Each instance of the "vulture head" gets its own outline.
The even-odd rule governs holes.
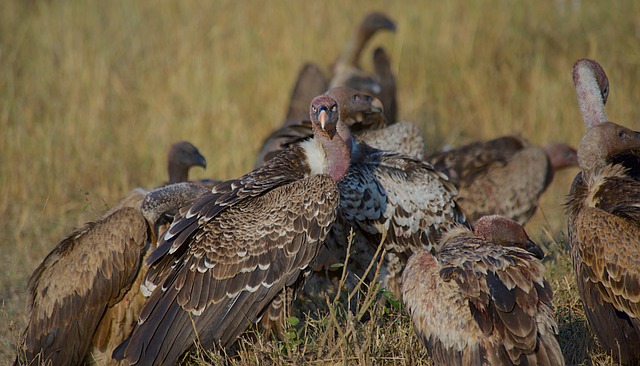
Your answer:
[[[578,166],[577,150],[569,145],[563,143],[556,142],[548,144],[544,147],[545,152],[548,157],[551,164],[553,170],[556,171],[569,167]]]
[[[578,154],[579,167],[584,171],[590,172],[603,167],[608,163],[608,159],[612,156],[630,150],[640,148],[640,132],[634,131],[612,122],[603,122],[587,129],[584,134],[579,145]]]
[[[170,184],[187,181],[188,179],[188,172],[191,167],[198,166],[206,168],[206,161],[204,157],[194,145],[187,141],[181,141],[172,145],[168,154],[168,162],[169,182]]]
[[[529,252],[537,258],[544,259],[544,253],[540,247],[530,239],[522,226],[516,222],[503,216],[495,215],[491,215],[482,217],[476,221],[474,232],[476,236],[483,239],[494,243],[503,246],[519,247]]]
[[[331,97],[338,103],[340,120],[346,124],[352,133],[357,133],[364,130],[377,129],[384,128],[387,124],[384,114],[384,109],[381,101],[378,99],[369,95],[347,87],[333,87],[325,93]]]

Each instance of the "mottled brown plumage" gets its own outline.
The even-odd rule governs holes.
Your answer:
[[[282,320],[276,309],[282,308],[282,292],[297,288],[311,264],[335,217],[339,199],[337,182],[348,170],[351,139],[345,126],[339,123],[337,102],[328,96],[319,96],[310,104],[314,137],[277,155],[263,166],[239,178],[215,185],[211,192],[180,212],[148,261],[152,265],[144,284],[152,293],[141,313],[139,321],[130,338],[116,349],[114,357],[135,364],[175,364],[181,355],[192,346],[196,338],[206,347],[215,342],[224,347],[229,346],[252,323],[258,322],[265,314],[274,320]]]
[[[332,229],[326,247],[330,254],[325,256],[335,261],[345,260],[349,228],[354,227],[356,235],[354,240],[352,261],[350,265],[350,284],[355,284],[356,278],[361,276],[372,258],[385,232],[386,236],[385,245],[388,251],[386,260],[384,281],[389,289],[399,296],[400,275],[407,258],[415,249],[425,247],[431,249],[442,232],[465,220],[454,199],[457,191],[444,174],[436,171],[429,164],[395,152],[379,150],[356,138],[352,147],[350,168],[344,178],[338,183],[340,190],[340,205],[337,220]],[[341,107],[348,106],[347,111],[354,109],[353,96],[355,91],[333,94]],[[377,113],[380,119],[383,115],[382,109],[371,111],[372,116]],[[345,123],[353,128],[354,123]],[[347,113],[341,113],[340,118],[344,117]],[[369,273],[371,281],[373,273]]]
[[[603,90],[602,85],[608,86],[608,82],[601,82],[604,72],[594,60],[579,60],[574,67],[574,80],[582,113],[587,129],[583,136],[578,150],[579,164],[581,171],[574,180],[567,200],[569,242],[579,291],[588,321],[603,347],[609,351],[616,361],[625,364],[637,364],[640,360],[640,261],[640,185],[637,174],[640,164],[637,157],[640,146],[640,133],[608,121],[604,109],[608,89]],[[585,87],[585,83],[592,87]]]
[[[382,113],[383,107],[379,100],[368,95],[346,87],[338,87],[327,90],[326,94],[338,101],[341,120],[349,127],[351,132],[356,136],[363,131],[383,128],[387,124]],[[313,132],[311,122],[307,119],[294,123],[288,124],[273,132],[266,140],[259,154],[256,164],[257,167],[261,166],[281,151],[293,145],[306,140],[313,136]]]
[[[153,228],[161,223],[165,214],[173,214],[181,205],[207,191],[202,187],[188,182],[164,187],[150,192],[139,189],[133,191],[96,222],[89,222],[60,241],[34,272],[29,281],[30,304],[29,323],[24,334],[25,352],[16,363],[29,363],[38,360],[56,365],[77,365],[87,362],[97,362],[101,364],[112,364],[111,353],[116,346],[127,337],[135,322],[144,299],[140,291],[140,285],[147,268],[142,261],[157,234]]]
[[[552,143],[542,147],[531,145],[521,138],[513,136],[504,136],[492,140],[474,142],[457,148],[432,155],[426,159],[437,169],[447,174],[459,189],[459,202],[471,223],[484,215],[499,214],[510,218],[524,225],[534,214],[538,206],[539,198],[552,181],[555,171],[577,165],[576,150],[566,144]]]
[[[194,166],[199,166],[206,169],[206,161],[204,157],[194,145],[187,141],[180,141],[172,145],[168,153],[168,170],[169,180],[168,184],[170,184],[188,181],[188,173],[190,168]]]
[[[488,216],[477,220],[475,232],[465,228],[457,228],[450,231],[441,238],[440,247],[435,256],[426,250],[419,251],[410,258],[403,275],[403,299],[411,316],[416,332],[436,365],[564,365],[564,360],[557,340],[558,328],[553,316],[552,290],[549,284],[543,277],[543,265],[528,251],[534,249],[541,253],[518,223],[500,216]]]

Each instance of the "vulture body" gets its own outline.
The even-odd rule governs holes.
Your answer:
[[[175,213],[182,205],[207,191],[201,186],[187,183],[166,186],[150,192],[139,189],[133,191],[96,222],[89,222],[60,241],[34,272],[29,280],[30,305],[29,322],[24,334],[24,354],[18,356],[16,364],[39,362],[50,362],[54,365],[79,365],[85,363],[116,364],[111,358],[112,350],[129,335],[144,301],[144,296],[140,292],[140,286],[147,268],[142,262],[151,245],[155,244],[156,227],[163,223],[163,215]]]
[[[491,140],[475,142],[433,155],[426,159],[437,169],[445,173],[459,189],[459,201],[468,219],[472,222],[485,215],[496,214],[502,215],[514,220],[523,225],[533,216],[538,206],[539,198],[552,181],[555,172],[560,169],[577,165],[577,155],[575,149],[565,144],[552,143],[542,147],[531,145],[521,138],[513,136],[505,136]]]
[[[401,271],[412,251],[423,247],[432,248],[440,234],[459,223],[464,223],[465,219],[454,199],[457,191],[444,174],[436,171],[427,163],[396,152],[375,149],[357,136],[351,148],[350,168],[343,179],[338,182],[340,190],[340,204],[336,221],[326,242],[327,252],[323,252],[323,257],[333,262],[323,264],[327,265],[342,261],[346,258],[347,240],[350,228],[354,228],[355,234],[350,265],[350,285],[355,285],[357,277],[361,277],[372,259],[384,235],[386,235],[385,246],[387,250],[384,280],[386,286],[398,296]],[[369,133],[367,128],[376,129],[376,123],[360,123],[354,118],[344,121],[347,117],[357,115],[359,103],[354,103],[354,99],[364,101],[371,105],[364,121],[377,121],[384,118],[382,108],[375,108],[376,100],[346,88],[334,88],[329,91],[340,107],[340,117],[356,136]],[[373,280],[372,273],[368,273],[369,280]],[[309,284],[317,289],[323,286]]]
[[[573,74],[579,103],[587,129],[582,138],[578,151],[579,164],[581,171],[574,180],[567,200],[569,242],[579,291],[589,324],[604,348],[621,364],[638,364],[640,360],[640,278],[640,184],[637,173],[639,168],[640,133],[608,121],[604,108],[608,91],[608,82],[603,70],[595,61],[584,59],[575,63]]]
[[[115,350],[114,358],[133,364],[155,365],[160,364],[175,364],[197,339],[206,347],[211,347],[214,342],[223,347],[231,345],[248,326],[263,319],[284,319],[282,301],[286,294],[295,292],[312,263],[335,218],[340,196],[336,181],[342,178],[349,166],[349,147],[351,139],[346,128],[338,122],[338,106],[331,97],[323,95],[314,99],[310,107],[314,137],[277,155],[263,166],[239,178],[219,184],[189,207],[182,209],[148,260],[151,265],[144,285],[152,292],[140,315],[138,323],[131,336]]]
[[[542,252],[527,236],[523,228],[514,221],[498,216],[487,216],[477,220],[474,232],[466,228],[452,229],[441,238],[440,248],[434,255],[425,250],[418,252],[411,257],[403,274],[403,298],[412,319],[416,332],[436,365],[564,365],[564,360],[557,339],[558,327],[553,317],[552,292],[549,284],[543,277],[543,266],[535,257],[541,257]]]

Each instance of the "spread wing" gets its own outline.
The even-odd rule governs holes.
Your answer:
[[[148,224],[137,209],[124,207],[109,214],[97,222],[92,222],[75,231],[60,242],[35,271],[29,282],[31,309],[28,327],[25,332],[25,339],[28,361],[34,359],[40,352],[54,364],[77,364],[81,363],[89,347],[95,331],[107,308],[117,303],[130,288],[137,275],[146,249]]]
[[[216,202],[228,202],[220,197],[215,200],[208,198],[195,204],[190,211],[197,207],[195,224],[175,233],[171,240],[183,242],[160,259],[149,271],[147,279],[158,284],[141,313],[139,324],[134,330],[131,337],[113,353],[116,358],[125,358],[132,363],[150,364],[155,363],[173,364],[194,342],[197,334],[201,343],[219,342],[223,346],[228,346],[253,322],[257,322],[268,305],[285,287],[294,285],[315,256],[334,219],[339,197],[336,185],[329,176],[317,175],[265,190],[259,195],[249,195],[223,210],[218,210]],[[175,221],[171,229],[183,227],[180,222],[190,219],[188,213]],[[206,219],[208,212],[218,212],[216,216]]]

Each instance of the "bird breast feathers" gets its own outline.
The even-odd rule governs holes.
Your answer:
[[[301,143],[301,146],[304,150],[306,154],[311,174],[324,174],[327,170],[326,158],[326,154],[321,144],[317,140],[313,139],[309,139]]]

